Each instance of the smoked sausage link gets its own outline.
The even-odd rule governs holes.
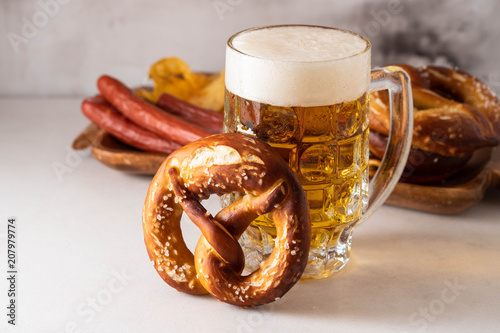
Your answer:
[[[213,134],[208,131],[202,129],[162,110],[146,101],[132,92],[130,89],[118,80],[106,75],[102,75],[98,80],[97,85],[99,90],[105,98],[108,101],[126,117],[145,129],[146,129],[169,141],[173,141],[183,145],[207,136]]]
[[[214,133],[222,133],[224,117],[222,113],[202,108],[177,98],[171,94],[162,93],[155,104],[162,109],[187,121],[191,122]]]

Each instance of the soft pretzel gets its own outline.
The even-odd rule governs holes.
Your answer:
[[[154,267],[165,282],[180,291],[192,294],[203,294],[210,293],[222,301],[244,307],[255,306],[271,302],[281,297],[295,284],[302,274],[307,263],[310,243],[310,220],[307,198],[295,175],[288,165],[263,142],[241,134],[222,134],[208,137],[191,143],[173,152],[160,167],[149,188],[143,211],[143,225],[146,248]],[[244,256],[237,240],[256,216],[271,213],[277,228],[274,250],[255,272],[246,276],[241,275],[244,265]],[[221,195],[236,192],[245,194],[240,200],[223,209],[213,218],[199,202],[212,194]],[[180,223],[183,210],[202,232],[193,256],[187,247],[181,234]]]
[[[430,66],[417,68],[407,65],[397,65],[405,70],[411,78],[414,107],[414,126],[412,144],[416,148],[446,156],[461,156],[470,154],[479,148],[498,145],[500,138],[500,102],[493,92],[483,83],[474,77],[464,72],[444,67]],[[370,129],[388,136],[390,121],[387,92],[372,92],[370,99]]]

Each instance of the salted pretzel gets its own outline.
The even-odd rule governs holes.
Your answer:
[[[412,144],[416,148],[446,156],[463,156],[471,153],[480,148],[498,145],[500,141],[500,102],[493,92],[483,82],[464,72],[449,68],[434,66],[421,67],[417,68],[407,65],[395,65],[404,69],[411,77],[414,108],[414,126]],[[390,122],[388,96],[387,92],[372,92],[370,98],[370,129],[385,135],[389,134]]]
[[[310,241],[310,220],[307,198],[295,175],[282,159],[263,142],[241,134],[221,134],[211,136],[191,143],[173,152],[160,167],[150,185],[143,211],[143,225],[145,241],[148,253],[154,267],[165,282],[179,291],[191,294],[204,294],[208,292],[222,301],[244,307],[256,306],[272,302],[285,294],[300,278],[307,264]],[[237,240],[252,221],[258,216],[270,212],[276,225],[277,234],[274,250],[256,271],[246,276],[241,276],[244,266],[244,254]],[[243,198],[221,210],[214,218],[199,202],[212,194],[221,195],[235,192],[244,194]],[[203,231],[194,254],[187,248],[181,233],[180,222],[183,211]]]

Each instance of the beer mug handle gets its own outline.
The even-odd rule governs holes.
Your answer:
[[[412,141],[413,125],[413,101],[410,80],[408,75],[403,69],[396,66],[390,66],[372,70],[371,77],[370,91],[389,90],[390,118],[390,129],[387,147],[379,168],[369,184],[369,204],[367,210],[363,216],[362,220],[365,220],[384,203],[396,185],[405,167]]]

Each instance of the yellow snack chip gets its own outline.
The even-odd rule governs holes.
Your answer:
[[[217,75],[193,73],[189,67],[182,59],[175,57],[170,57],[161,59],[152,65],[149,71],[149,76],[153,81],[153,90],[141,89],[137,90],[138,95],[154,103],[155,103],[161,94],[166,93],[201,107],[217,111],[222,111],[224,102],[224,71]]]

